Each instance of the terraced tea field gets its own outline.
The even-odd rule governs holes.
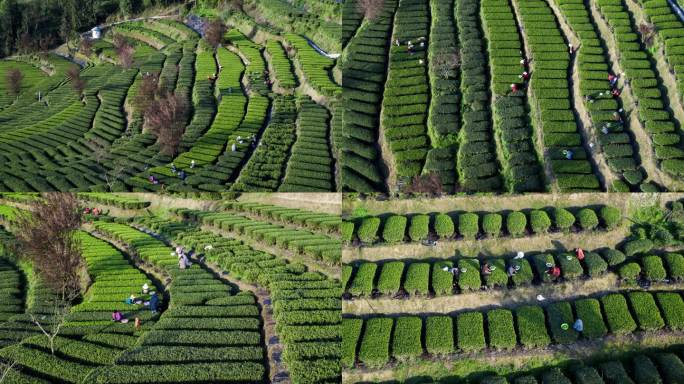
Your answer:
[[[684,118],[683,13],[681,2],[666,0],[433,0],[388,0],[375,2],[377,12],[364,12],[364,1],[345,1],[343,29],[344,54],[342,58],[344,123],[341,165],[341,190],[362,192],[433,191],[458,192],[499,192],[684,191],[684,153],[681,140]]]
[[[338,99],[341,90],[336,60],[340,48],[339,39],[341,7],[336,1],[245,1],[243,11],[234,11],[222,20],[229,27],[216,50],[200,35],[205,31],[193,21],[204,15],[203,25],[220,14],[216,9],[198,9],[201,15],[192,14],[182,20],[164,16],[103,26],[103,38],[93,41],[91,50],[76,52],[74,63],[53,53],[42,55],[20,55],[0,60],[0,180],[0,191],[84,191],[99,192],[122,191],[289,191],[309,192],[336,191],[339,184],[335,133],[341,120]],[[164,151],[157,137],[145,124],[144,109],[151,101],[142,96],[146,78],[159,77],[155,87],[160,96],[169,91],[184,100],[189,109],[183,118],[177,151]],[[18,96],[11,96],[5,80],[12,70],[20,70],[23,76]],[[134,51],[130,68],[123,66],[117,46],[121,38],[132,45]],[[81,96],[73,89],[77,82],[69,70],[76,65],[85,86]]]
[[[684,224],[684,207],[681,194],[621,195],[621,199],[609,199],[600,194],[532,195],[503,199],[494,197],[375,201],[346,199],[343,209],[342,239],[344,243],[341,280],[343,289],[342,356],[344,382],[419,383],[448,382],[487,384],[496,383],[678,383],[682,381],[684,312],[684,260],[680,230]]]
[[[55,293],[41,284],[41,274],[35,272],[30,261],[12,246],[14,219],[6,212],[25,213],[24,208],[36,195],[2,194],[0,274],[3,278],[0,287],[0,361],[5,383],[188,383],[208,382],[291,383],[340,383],[341,309],[339,274],[332,267],[340,260],[339,215],[251,201],[194,201],[199,205],[213,208],[198,210],[167,207],[182,202],[167,198],[163,209],[158,200],[146,201],[139,195],[81,195],[83,208],[100,209],[102,213],[89,213],[77,234],[89,283],[83,286],[81,295],[63,319],[52,312]],[[36,315],[46,327],[51,321],[62,325],[53,345],[33,322]],[[177,247],[183,247],[193,265],[180,268]],[[156,291],[160,301],[157,313],[150,310],[151,291]],[[129,321],[125,323],[112,321],[113,311],[118,311]],[[141,301],[131,303],[125,301],[132,293]],[[150,287],[150,292],[140,292],[144,284]]]

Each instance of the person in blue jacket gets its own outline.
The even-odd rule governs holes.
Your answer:
[[[150,308],[153,314],[156,314],[157,312],[159,301],[158,297],[156,293],[157,292],[152,292],[150,299]]]

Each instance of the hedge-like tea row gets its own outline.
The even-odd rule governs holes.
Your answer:
[[[394,28],[391,41],[399,40],[403,45],[390,44],[388,60],[387,80],[383,96],[381,123],[398,178],[408,178],[421,174],[427,152],[430,147],[426,126],[429,95],[429,89],[427,73],[427,42],[429,23],[429,4],[420,0],[399,0],[399,6],[394,19]],[[409,41],[415,44],[410,52],[407,45]],[[420,38],[426,40],[419,43]]]
[[[5,321],[13,316],[24,312],[25,299],[24,290],[25,283],[23,275],[17,267],[8,259],[6,259],[3,254],[0,258],[0,323]],[[3,252],[1,243],[0,245],[0,255]],[[0,340],[0,345],[2,345],[2,340]]]
[[[656,32],[662,41],[664,56],[669,66],[674,72],[677,84],[678,95],[680,100],[684,102],[684,47],[684,42],[681,37],[684,37],[684,21],[679,18],[666,0],[643,0],[638,2],[643,8],[646,16],[656,27]],[[681,3],[678,4],[681,8]]]
[[[398,0],[383,1],[384,7],[376,19],[365,23],[358,31],[347,47],[348,57],[344,67],[342,101],[344,110],[343,119],[342,139],[339,145],[341,149],[340,161],[342,190],[363,192],[386,191],[385,178],[379,166],[381,159],[377,147],[380,110],[386,78],[388,50],[391,44],[392,19]]]
[[[427,47],[428,61],[428,73],[430,81],[431,96],[427,122],[427,131],[433,148],[428,150],[424,167],[426,173],[434,172],[439,174],[442,185],[446,192],[453,192],[457,178],[454,158],[460,124],[460,72],[455,62],[451,62],[456,56],[458,52],[453,0],[440,0],[430,2],[432,19],[429,40]]]
[[[617,49],[621,52],[620,57],[620,63],[626,78],[630,79],[630,87],[636,101],[639,119],[651,137],[654,147],[655,158],[659,161],[659,166],[666,172],[674,176],[684,176],[684,151],[679,147],[681,131],[677,129],[675,119],[665,106],[668,102],[667,97],[661,90],[664,85],[655,71],[655,60],[649,51],[641,41],[637,26],[632,21],[626,4],[621,0],[601,0],[597,2],[601,14],[609,26],[614,36]]]
[[[278,190],[282,192],[317,192],[336,191],[334,174],[335,164],[332,153],[330,115],[327,109],[308,98],[300,98],[297,138],[287,163],[284,180]]]
[[[616,113],[624,122],[625,114],[619,108],[617,100],[613,98],[609,91],[611,86],[607,76],[611,72],[608,61],[608,53],[603,47],[603,42],[599,37],[598,32],[591,19],[587,7],[582,0],[555,0],[568,24],[576,33],[580,41],[581,48],[578,52],[579,85],[582,96],[590,96],[592,100],[583,99],[584,105],[591,117],[592,127],[609,167],[621,179],[614,182],[612,189],[619,191],[639,190],[639,186],[646,176],[645,171],[641,168],[638,153],[634,150],[635,144],[632,133],[627,130],[624,124],[615,121]]]
[[[629,334],[638,331],[655,331],[667,328],[673,330],[684,330],[684,300],[679,292],[663,292],[653,293],[638,291],[624,294],[611,293],[599,298],[587,298],[555,302],[544,307],[537,305],[524,305],[509,309],[494,309],[486,311],[467,311],[454,315],[417,315],[392,317],[375,314],[364,320],[360,338],[356,346],[357,355],[353,356],[349,346],[345,358],[345,366],[351,367],[357,364],[371,368],[384,367],[388,362],[429,358],[433,355],[444,355],[492,350],[510,350],[517,347],[528,349],[544,348],[552,344],[571,344],[580,339],[598,339],[609,333],[615,335]],[[571,326],[566,331],[560,327],[564,323],[573,324],[576,319],[572,307],[584,323],[585,331],[579,334]],[[359,321],[351,318],[344,321]]]
[[[185,270],[179,269],[172,249],[150,235],[122,224],[95,222],[96,229],[124,243],[143,259],[166,271],[171,277],[169,309],[164,312],[159,320],[141,339],[134,348],[129,349],[118,357],[114,365],[94,370],[88,377],[89,381],[101,383],[127,383],[130,379],[130,372],[134,371],[151,381],[160,375],[168,380],[181,381],[214,380],[237,381],[262,381],[266,371],[263,365],[264,349],[260,331],[262,324],[254,296],[244,292],[232,297],[233,289],[197,264]],[[231,348],[225,353],[217,355],[214,348]]]
[[[459,43],[461,50],[461,67],[462,117],[463,125],[459,135],[460,144],[457,155],[457,165],[460,187],[467,191],[494,191],[503,189],[494,141],[490,103],[491,96],[489,86],[488,61],[480,17],[480,4],[477,0],[455,1],[456,11],[456,21],[460,31],[468,31],[468,33],[458,33]]]
[[[195,230],[187,224],[160,219],[138,219],[139,222],[188,249],[193,248],[201,252],[208,244],[213,247],[203,252],[207,260],[227,272],[231,276],[249,284],[257,284],[268,289],[271,293],[274,315],[276,322],[276,331],[285,347],[283,355],[293,382],[318,382],[339,381],[340,374],[341,340],[341,291],[339,282],[333,281],[318,273],[307,272],[303,264],[289,264],[285,259],[253,249],[237,240],[225,238],[208,232]],[[227,297],[211,300],[211,304],[219,304]]]
[[[191,220],[244,235],[254,240],[285,249],[297,254],[301,254],[333,264],[339,264],[341,256],[341,241],[322,234],[317,234],[302,230],[284,228],[280,225],[270,223],[228,213],[219,213],[184,209],[180,209],[175,212],[186,220]]]
[[[287,224],[302,226],[327,233],[338,231],[343,219],[338,215],[315,212],[294,208],[290,208],[268,204],[253,202],[245,202],[233,201],[223,204],[227,209],[239,212],[247,212],[258,215],[264,219],[280,221]]]
[[[296,139],[296,121],[297,117],[295,101],[292,96],[276,96],[273,105],[271,119],[263,134],[259,143],[251,157],[243,168],[235,183],[231,186],[231,190],[238,191],[276,191],[281,182],[290,151]]]
[[[580,262],[572,252],[552,253],[529,253],[522,259],[495,257],[481,259],[467,258],[427,262],[401,261],[386,261],[381,263],[359,262],[347,266],[347,275],[343,281],[343,289],[351,295],[356,296],[384,295],[391,296],[403,291],[411,295],[446,295],[478,291],[482,289],[493,288],[505,289],[552,282],[547,273],[549,263],[560,267],[562,279],[569,281],[599,277],[609,271],[616,273],[621,280],[634,283],[639,276],[652,282],[684,282],[684,255],[673,253],[662,255],[649,255],[639,258],[627,258],[622,252],[611,249],[604,249],[599,251],[585,251],[585,259]],[[494,268],[489,275],[481,272],[485,262]],[[460,271],[458,276],[454,277],[446,268],[458,267]],[[507,272],[509,267],[518,268],[516,275],[509,276]]]
[[[290,33],[286,33],[284,36],[287,43],[294,47],[294,56],[304,74],[305,80],[315,89],[327,96],[334,96],[341,93],[341,87],[335,83],[331,72],[334,65],[335,61],[318,53],[312,48],[307,40],[302,36]]]
[[[540,191],[544,189],[541,166],[532,140],[533,130],[529,123],[527,115],[527,100],[525,92],[520,91],[514,94],[510,92],[510,84],[520,82],[519,77],[525,69],[520,63],[522,50],[521,39],[511,5],[508,0],[489,0],[482,3],[483,26],[487,36],[494,104],[493,108],[495,132],[501,143],[502,165],[506,189],[512,192]]]
[[[573,209],[574,213],[564,208],[542,209],[525,212],[516,211],[507,213],[486,213],[462,212],[446,214],[442,213],[430,215],[416,214],[409,217],[398,215],[390,215],[383,219],[379,217],[365,217],[357,220],[344,222],[342,228],[342,241],[349,242],[356,239],[363,243],[371,244],[375,243],[388,244],[406,241],[416,242],[425,240],[432,235],[444,240],[455,239],[475,240],[485,237],[494,238],[506,235],[513,237],[519,237],[556,231],[565,232],[583,230],[587,231],[599,229],[611,230],[622,224],[622,214],[618,209],[610,206],[604,206],[599,209],[589,208]]]
[[[527,43],[532,54],[531,60],[532,78],[530,82],[530,89],[533,96],[533,109],[535,117],[542,125],[536,128],[543,130],[543,144],[547,153],[546,158],[554,172],[559,189],[563,191],[589,190],[597,190],[601,188],[599,181],[588,158],[590,154],[585,151],[583,139],[577,128],[576,113],[571,105],[568,76],[570,61],[568,46],[563,37],[552,10],[546,2],[541,0],[520,2],[519,8]],[[562,151],[573,151],[572,159],[567,159]]]
[[[684,381],[684,364],[681,359],[675,352],[661,351],[650,351],[647,355],[641,354],[635,355],[623,361],[612,360],[593,365],[586,365],[570,368],[551,368],[532,373],[524,373],[516,372],[515,379],[511,378],[509,382],[504,376],[489,376],[479,381],[478,384],[505,384],[509,383],[526,384],[541,382],[547,384],[573,384],[604,383],[675,383]]]
[[[274,71],[274,74],[279,86],[288,89],[296,88],[297,83],[291,61],[289,59],[281,43],[276,40],[269,40],[266,44],[266,49],[271,59],[271,64]]]
[[[135,197],[128,195],[118,195],[107,193],[79,193],[78,198],[85,201],[108,205],[126,209],[143,209],[149,207],[151,203],[148,201],[142,201]]]

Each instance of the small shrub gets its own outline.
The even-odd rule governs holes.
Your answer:
[[[488,333],[489,335],[490,346],[498,350],[509,350],[515,348],[517,343],[517,339],[513,322],[513,316],[510,310],[502,309],[494,309],[487,312]]]
[[[631,282],[636,281],[641,271],[641,268],[638,263],[634,262],[630,262],[620,266],[618,271],[619,277],[623,280]]]
[[[522,306],[516,310],[518,333],[522,346],[526,348],[537,348],[544,347],[551,343],[548,335],[546,325],[544,313],[541,307],[537,306]]]
[[[385,221],[382,236],[386,243],[395,243],[401,241],[403,241],[407,222],[407,218],[403,216],[398,215],[394,215],[389,217]]]
[[[668,272],[669,278],[675,281],[680,282],[684,279],[684,256],[675,253],[671,253],[664,256],[664,257]]]
[[[383,294],[393,294],[400,290],[401,284],[401,280],[404,268],[404,263],[400,261],[394,261],[383,264],[378,280],[377,287],[378,291]]]
[[[506,224],[507,230],[510,235],[514,237],[519,237],[525,234],[526,227],[527,223],[527,219],[523,212],[512,212],[507,216],[506,220]]]
[[[615,228],[621,224],[622,220],[622,215],[620,210],[614,207],[608,206],[603,206],[600,211],[601,221],[602,219],[603,224],[607,229],[611,230]]]
[[[411,263],[408,267],[404,284],[404,288],[406,292],[413,295],[418,294],[426,295],[428,293],[430,266],[428,263]]]
[[[614,293],[605,296],[600,300],[603,304],[603,312],[606,316],[606,321],[612,334],[622,335],[630,333],[636,330],[637,326],[629,311],[625,298],[620,294]]]
[[[453,236],[455,230],[454,225],[452,218],[448,215],[439,213],[441,214],[436,215],[434,224],[435,232],[440,239],[444,239],[449,238]]]
[[[369,367],[383,367],[389,360],[389,347],[390,339],[393,323],[393,319],[389,318],[378,317],[367,319],[365,329],[359,350],[359,360]]]
[[[598,226],[599,222],[598,218],[594,210],[587,208],[582,208],[578,213],[578,218],[580,226],[584,230],[594,230]]]
[[[485,347],[485,337],[482,312],[466,312],[458,315],[456,323],[457,333],[457,342],[460,350],[466,352],[475,352],[483,350]]]
[[[426,319],[426,333],[425,340],[427,352],[433,355],[444,356],[454,352],[453,320],[448,316],[431,316]]]
[[[401,361],[414,359],[420,356],[423,352],[421,340],[422,330],[422,320],[420,317],[410,316],[396,318],[395,325],[394,334],[392,342],[392,353],[395,358]]]
[[[654,255],[650,255],[642,257],[642,262],[644,277],[649,280],[654,282],[665,280],[667,274],[661,258],[660,256]]]
[[[499,236],[501,231],[502,223],[502,216],[497,213],[489,213],[484,215],[482,223],[483,231],[490,237],[494,238]]]
[[[561,231],[566,232],[570,231],[570,230],[575,223],[576,219],[574,215],[569,211],[563,208],[557,208],[554,210],[555,226]]]
[[[353,234],[355,227],[354,223],[349,221],[343,221],[340,227],[341,229],[341,236],[343,241],[346,242],[351,242],[352,238],[353,238]]]
[[[460,270],[458,277],[458,284],[460,289],[464,291],[476,291],[480,289],[482,284],[480,277],[480,264],[478,259],[460,259],[458,262],[458,266]]]
[[[464,213],[459,216],[459,226],[458,230],[461,235],[466,239],[471,240],[476,238],[479,232],[479,216],[474,213]]]
[[[665,322],[670,329],[675,330],[680,330],[684,329],[684,301],[679,293],[675,292],[657,292],[655,295],[662,312]]]
[[[378,230],[381,222],[380,218],[374,217],[368,217],[363,219],[357,233],[359,240],[365,243],[372,243],[375,241]]]
[[[627,242],[624,246],[624,251],[627,256],[633,256],[640,253],[645,253],[650,251],[653,247],[653,242],[648,239],[639,239],[637,240],[632,240]]]
[[[626,260],[626,255],[622,252],[618,250],[614,249],[608,249],[602,252],[602,253],[606,260],[606,261],[610,267],[613,267],[619,264],[620,264]]]
[[[593,252],[585,252],[585,258],[584,260],[589,276],[594,277],[600,276],[606,272],[608,267],[608,263],[597,253]]]
[[[646,331],[654,331],[663,328],[665,324],[660,314],[660,312],[652,294],[645,292],[630,292],[628,296],[630,300],[632,308],[636,316],[636,319],[640,329]]]
[[[421,241],[427,238],[429,231],[429,215],[420,215],[412,216],[409,231],[409,236],[412,241]]]
[[[603,337],[607,332],[604,320],[602,315],[599,301],[595,299],[582,299],[575,301],[575,310],[578,318],[583,319],[584,330],[582,336],[590,339]]]
[[[451,268],[454,264],[450,261],[438,261],[433,264],[432,271],[432,288],[433,292],[437,295],[446,295],[452,293],[453,289],[453,281],[454,277],[452,273],[448,271],[444,271],[443,268],[446,267]]]
[[[548,215],[545,211],[539,210],[534,210],[530,212],[530,225],[532,229],[535,234],[539,234],[546,233],[549,229],[551,225],[551,221]]]

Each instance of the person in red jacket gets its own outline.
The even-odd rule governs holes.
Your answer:
[[[578,260],[582,261],[585,257],[584,253],[582,248],[577,248],[576,251],[576,253]]]
[[[553,277],[556,278],[560,277],[561,273],[561,271],[559,267],[557,266],[551,266],[553,267],[549,267],[549,268],[547,271],[548,274]]]

